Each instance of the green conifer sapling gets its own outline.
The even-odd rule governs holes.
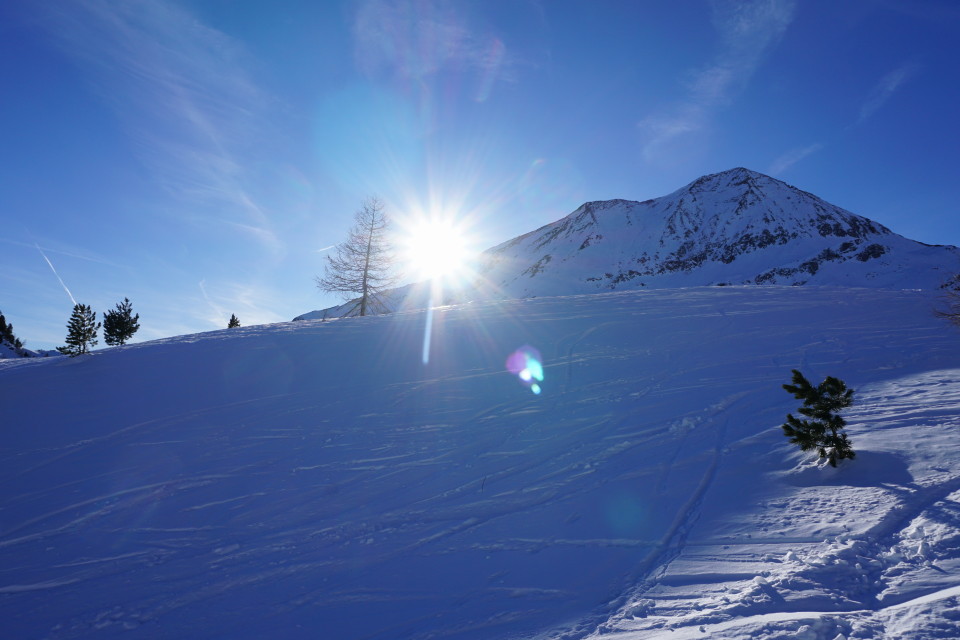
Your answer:
[[[843,381],[829,376],[815,388],[798,370],[793,369],[793,384],[783,384],[783,388],[798,399],[803,400],[803,406],[798,409],[799,414],[811,419],[799,419],[789,414],[782,428],[786,436],[804,451],[817,449],[820,458],[826,458],[831,466],[836,467],[838,460],[855,458],[855,453],[851,447],[851,442],[843,432],[846,422],[836,413],[852,404],[853,389],[848,389]]]
[[[132,305],[126,297],[123,302],[117,304],[115,309],[103,313],[103,332],[106,345],[124,345],[136,332],[139,328],[139,314],[132,315]]]
[[[96,315],[88,305],[76,304],[67,326],[68,330],[66,341],[67,345],[56,349],[64,354],[72,357],[87,353],[98,342],[96,336],[101,326],[96,320]]]

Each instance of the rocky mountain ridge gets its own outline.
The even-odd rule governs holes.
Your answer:
[[[759,173],[740,168],[702,177],[666,196],[641,202],[615,200],[585,203],[567,217],[488,250],[481,259],[485,291],[511,297],[610,290],[618,288],[764,284],[824,284],[905,288],[935,288],[960,270],[960,252],[954,247],[924,245],[897,235],[883,225],[826,202],[816,196]]]

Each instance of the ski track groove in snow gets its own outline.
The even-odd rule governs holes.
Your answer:
[[[839,632],[850,638],[903,637],[902,631],[894,631],[886,613],[902,606],[931,605],[916,616],[932,622],[917,637],[954,637],[956,631],[942,632],[944,623],[957,618],[946,613],[956,609],[957,586],[942,585],[960,582],[960,577],[937,567],[938,562],[954,562],[941,554],[955,553],[959,546],[940,547],[934,537],[926,562],[935,572],[930,582],[906,582],[898,576],[922,576],[923,564],[917,564],[919,551],[907,552],[906,561],[899,559],[904,545],[919,538],[922,549],[931,533],[913,526],[928,512],[936,523],[943,501],[951,499],[955,511],[960,511],[960,478],[932,464],[915,481],[901,486],[878,477],[877,486],[888,492],[887,507],[877,522],[818,545],[814,538],[752,538],[744,540],[702,538],[687,547],[705,550],[722,544],[724,549],[737,549],[747,571],[738,575],[732,572],[677,574],[665,563],[658,577],[602,629],[626,640],[658,637],[668,628],[672,637],[745,637],[768,638],[793,637],[832,638]],[[804,543],[814,553],[798,563],[792,575],[754,579],[754,593],[765,593],[779,599],[779,613],[750,613],[758,607],[738,605],[724,615],[711,614],[707,605],[702,613],[677,609],[673,616],[654,613],[661,609],[642,597],[654,587],[701,589],[707,583],[735,585],[759,574],[757,558],[768,555],[751,549],[757,545],[793,546]],[[935,449],[938,436],[951,443],[955,437],[941,427],[944,418],[951,423],[960,410],[960,388],[945,388],[945,381],[956,381],[955,372],[945,371],[916,377],[924,383],[912,385],[911,398],[938,391],[942,396],[937,411],[922,412],[926,423],[944,435],[931,434]],[[873,433],[860,431],[862,436],[887,445],[902,441],[893,422],[900,419],[899,430],[922,428],[923,422],[915,423],[917,412],[890,411],[890,398],[867,392],[858,410],[850,414],[851,421],[867,419],[884,412],[887,422]],[[833,610],[815,611],[806,606],[817,600],[800,598],[786,601],[777,593],[799,579],[822,583],[844,599],[833,598]],[[830,587],[830,575],[845,573],[852,578],[861,575],[865,582],[847,593],[843,578]],[[670,596],[662,589],[654,596],[665,604],[684,596]],[[960,518],[955,518],[951,537],[960,541]],[[883,430],[893,428],[894,438],[885,444]],[[643,620],[629,616],[632,610],[643,611]],[[727,551],[727,567],[737,556]],[[837,471],[853,471],[853,465]],[[815,551],[829,545],[833,550]],[[873,411],[886,406],[887,411]]]

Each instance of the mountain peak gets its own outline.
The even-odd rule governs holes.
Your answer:
[[[720,284],[809,284],[932,289],[940,286],[946,277],[960,270],[960,251],[953,247],[930,249],[897,235],[879,223],[837,207],[812,194],[764,174],[741,166],[701,177],[669,195],[642,202],[618,200],[585,203],[569,216],[486,251],[481,274],[501,296],[516,297],[578,293],[626,288],[663,288]]]
[[[764,174],[742,167],[737,167],[717,173],[705,175],[685,186],[681,191],[697,192],[702,191],[713,191],[747,187],[754,187],[764,183],[774,183],[789,187],[784,183]]]
[[[710,175],[722,176],[741,177],[750,177],[757,178],[755,177],[769,178],[769,176],[749,169],[744,167],[736,167]]]

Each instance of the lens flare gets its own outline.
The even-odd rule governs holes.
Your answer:
[[[526,345],[519,348],[507,357],[506,364],[507,370],[517,376],[535,395],[539,395],[542,390],[539,384],[544,378],[542,359],[540,352],[531,346]]]

